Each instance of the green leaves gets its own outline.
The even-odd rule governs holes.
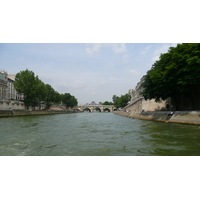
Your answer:
[[[162,99],[164,100],[169,97],[177,96],[178,95],[187,96],[192,93],[190,92],[191,88],[197,88],[200,84],[200,44],[192,43],[185,43],[183,44],[179,44],[175,47],[169,49],[168,53],[161,55],[159,60],[154,63],[151,69],[147,73],[144,77],[144,81],[142,85],[144,89],[142,93],[145,99],[155,99],[157,100]]]
[[[117,108],[121,108],[122,106],[122,108],[126,106],[129,101],[131,100],[131,96],[128,94],[124,94],[126,95],[121,95],[121,97],[117,97],[116,95],[113,95],[113,99],[115,99],[114,104]]]
[[[42,101],[46,103],[46,108],[50,108],[51,104],[56,103],[60,103],[62,100],[62,95],[60,94],[52,88],[52,86],[48,84],[44,84],[38,77],[39,76],[35,76],[34,72],[30,71],[27,69],[24,71],[20,71],[20,72],[16,74],[15,82],[14,85],[17,92],[24,95],[24,102],[26,107],[32,106],[33,108],[38,105],[40,109],[40,104]],[[68,93],[64,93],[69,95],[64,100],[68,99],[69,100],[67,103],[68,107],[73,107],[73,106],[78,104],[78,102],[76,98]],[[67,98],[70,97],[69,99]]]
[[[76,98],[69,93],[66,93],[62,95],[62,102],[65,104],[66,108],[77,106],[78,102]]]

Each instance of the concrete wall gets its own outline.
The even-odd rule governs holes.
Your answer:
[[[147,100],[147,101],[143,99],[142,104],[142,109],[144,109],[146,111],[154,111],[165,110],[166,108],[166,101],[162,101],[158,103],[156,102],[154,101],[156,100]]]
[[[10,100],[4,100],[0,101],[0,110],[25,110],[25,107],[24,102],[20,101]],[[43,109],[45,106],[46,105],[42,105],[41,109]],[[39,107],[36,107],[35,110],[39,110]]]
[[[200,123],[200,111],[178,111],[174,112],[172,116],[170,116],[168,115],[172,112],[168,111],[158,111],[152,112],[154,111],[144,112],[130,112],[114,111],[114,113],[128,117],[132,118],[148,120],[160,121],[177,123],[194,124],[199,125]]]
[[[0,110],[7,110],[11,109],[24,110],[25,108],[24,103],[19,101],[5,100],[1,101],[0,102]]]
[[[142,109],[142,103],[143,99],[141,98],[132,103],[126,106],[124,109],[131,112],[136,112],[140,111],[141,113]]]
[[[131,103],[124,108],[125,109],[129,111],[136,112],[141,112],[142,110],[149,111],[154,111],[165,110],[166,108],[166,101],[163,101],[159,103],[155,102],[155,100],[145,100],[144,98],[140,98],[134,102]]]

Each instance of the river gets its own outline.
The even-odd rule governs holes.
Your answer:
[[[0,118],[0,155],[3,156],[200,156],[200,128],[199,126],[141,120],[124,117],[113,113],[100,113],[98,112],[90,113],[86,112],[82,113],[32,116]]]

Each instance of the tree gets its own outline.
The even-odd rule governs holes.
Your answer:
[[[113,102],[114,104],[116,101],[119,97],[118,97],[115,95],[114,94],[112,98]]]
[[[113,105],[113,103],[112,102],[105,101],[105,102],[101,104],[103,105]]]
[[[131,97],[129,94],[124,94],[126,95],[121,95],[121,97],[117,97],[115,94],[115,97],[116,99],[114,103],[115,107],[120,108],[122,108],[126,106],[129,101],[130,101]]]
[[[63,95],[60,94],[52,88],[52,86],[48,84],[44,84],[38,77],[39,76],[35,76],[34,72],[30,71],[27,69],[24,71],[20,71],[20,72],[16,74],[14,86],[17,92],[24,95],[24,102],[27,109],[31,106],[34,110],[37,105],[41,110],[41,103],[43,100],[46,104],[46,108],[48,109],[54,103],[60,103],[62,100],[66,105],[66,107],[72,107],[77,105],[78,103],[77,99],[73,96],[68,93],[66,93]]]
[[[24,102],[27,109],[29,109],[30,106],[35,106],[36,104],[36,98],[35,100],[37,88],[37,83],[38,83],[36,78],[34,72],[30,71],[27,69],[24,71],[20,71],[20,72],[16,74],[15,79],[14,86],[17,92],[24,95]]]
[[[195,98],[199,95],[200,79],[200,44],[192,43],[193,44],[187,43],[183,44],[178,44],[177,47],[170,47],[167,53],[161,54],[159,60],[154,63],[151,69],[147,73],[144,77],[144,81],[142,84],[143,90],[142,94],[145,99],[154,99],[157,101],[166,99],[170,97],[174,100],[177,111],[179,107],[181,97],[189,98],[194,110],[196,106],[195,103]]]
[[[49,109],[54,101],[54,97],[55,91],[51,86],[52,85],[46,84],[45,86],[46,90],[45,88],[46,92],[45,102],[46,104],[46,108]]]
[[[66,93],[62,95],[62,101],[65,105],[67,109],[71,107],[71,108],[75,106],[77,106],[78,102],[76,98],[69,93]]]
[[[36,98],[35,96],[37,104],[37,105],[39,108],[40,111],[41,109],[41,102],[45,100],[47,93],[47,89],[44,83],[36,76],[37,85],[36,92]]]

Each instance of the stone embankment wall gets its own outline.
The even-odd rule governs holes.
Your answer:
[[[1,100],[0,103],[0,110],[7,110],[12,109],[23,110],[25,109],[24,102],[19,101],[7,100]]]
[[[166,109],[166,105],[167,101],[163,101],[159,103],[154,100],[146,100],[142,97],[139,98],[133,102],[129,104],[125,107],[123,108],[125,109],[132,112],[132,111],[135,112],[141,112],[142,110],[149,111],[155,111],[164,110]]]
[[[0,100],[0,110],[24,110],[26,109],[24,103],[25,102],[14,100]],[[41,104],[41,108],[40,109],[44,109],[45,108],[45,104]],[[39,110],[39,107],[37,107],[36,105],[35,110]]]
[[[200,111],[178,111],[174,112],[172,116],[170,116],[170,111],[157,111],[153,112],[153,111],[138,113],[140,112],[130,112],[114,111],[114,113],[128,117],[133,118],[147,120],[161,121],[168,122],[178,123],[193,124],[199,125],[200,123]]]
[[[25,116],[40,115],[45,115],[60,114],[72,113],[76,113],[76,111],[34,111],[18,110],[0,110],[0,117],[6,117],[21,116]]]

